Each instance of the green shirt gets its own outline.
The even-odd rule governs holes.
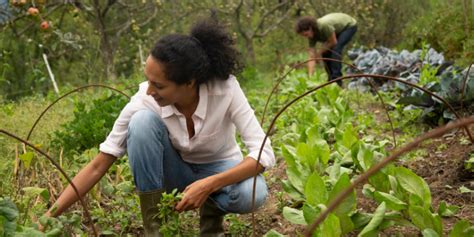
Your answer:
[[[314,47],[317,42],[326,42],[329,38],[335,31],[336,35],[340,33],[349,27],[357,25],[357,21],[352,17],[346,14],[342,13],[331,13],[317,19],[316,22],[317,28],[314,34],[313,38],[309,39],[309,47]]]

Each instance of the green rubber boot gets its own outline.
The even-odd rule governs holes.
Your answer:
[[[159,212],[157,205],[160,201],[164,190],[155,190],[157,191],[145,192],[139,192],[140,204],[143,221],[144,229],[146,237],[159,237],[163,236],[159,233],[160,221],[156,218],[154,218]]]
[[[200,209],[200,237],[224,237],[223,220],[224,216],[226,213],[220,209],[215,205],[214,201],[207,199]]]

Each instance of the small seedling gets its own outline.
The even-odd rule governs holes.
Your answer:
[[[182,193],[178,193],[177,189],[175,189],[170,193],[163,193],[160,203],[158,203],[159,212],[154,218],[160,219],[160,232],[164,237],[181,236],[180,223],[180,215],[175,209],[175,207],[180,200],[182,199],[183,195]]]
[[[474,153],[471,153],[469,159],[465,161],[464,166],[464,167],[466,171],[474,173]]]

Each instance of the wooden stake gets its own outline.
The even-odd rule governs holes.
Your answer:
[[[54,74],[53,74],[48,61],[47,56],[47,55],[43,53],[43,58],[45,63],[51,80],[53,84],[54,89],[57,95],[59,95],[59,92],[58,87],[55,80]]]

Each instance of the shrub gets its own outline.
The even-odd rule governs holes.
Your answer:
[[[111,130],[114,122],[121,110],[127,102],[127,99],[121,95],[117,95],[108,93],[107,94],[93,101],[91,106],[87,106],[84,102],[75,102],[74,117],[72,121],[62,125],[62,129],[55,131],[52,136],[52,147],[62,147],[66,153],[82,152],[83,151],[95,147],[103,141]]]

